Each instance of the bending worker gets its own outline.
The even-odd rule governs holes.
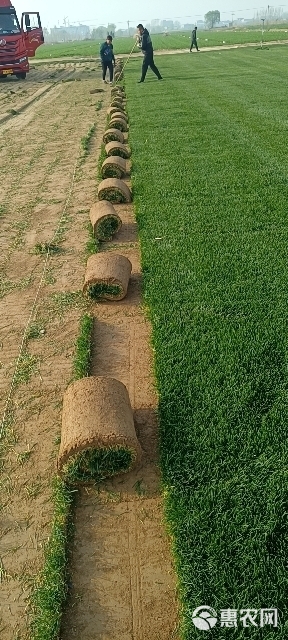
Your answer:
[[[102,63],[103,75],[103,79],[104,83],[107,83],[106,79],[106,75],[107,69],[109,69],[110,79],[110,84],[114,83],[113,82],[113,74],[114,76],[113,62],[115,65],[115,60],[112,41],[112,36],[108,35],[105,42],[101,45],[100,50],[100,55]]]
[[[193,46],[195,46],[197,51],[200,51],[198,47],[197,38],[197,27],[196,25],[192,32],[191,41],[190,52],[192,52]]]
[[[144,58],[142,66],[142,73],[141,78],[139,82],[144,82],[149,65],[151,69],[155,74],[160,81],[162,77],[159,71],[154,62],[153,51],[153,47],[150,35],[147,29],[140,23],[137,27],[139,33],[141,37],[140,43],[141,49],[144,55]]]

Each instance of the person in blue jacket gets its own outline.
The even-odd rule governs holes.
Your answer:
[[[103,75],[103,81],[107,84],[106,77],[107,69],[109,69],[110,79],[110,84],[114,83],[113,82],[113,78],[114,72],[113,65],[115,65],[115,59],[113,50],[112,37],[111,35],[108,35],[105,42],[101,45],[100,50],[100,55],[102,63]]]

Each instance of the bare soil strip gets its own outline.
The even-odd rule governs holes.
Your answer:
[[[14,371],[22,337],[41,278],[45,256],[34,249],[51,240],[61,220],[58,238],[59,251],[51,256],[41,292],[37,317],[22,356],[16,378],[16,390],[8,416],[7,437],[0,444],[2,457],[0,471],[0,565],[1,577],[0,630],[1,640],[27,637],[27,600],[34,576],[43,563],[43,543],[49,535],[52,511],[50,481],[54,472],[60,432],[62,396],[71,376],[71,364],[81,308],[81,297],[76,293],[82,286],[88,210],[94,199],[96,162],[106,115],[108,93],[91,96],[89,91],[99,84],[92,73],[90,80],[57,85],[44,97],[1,128],[0,152],[2,160],[0,172],[1,183],[0,192],[0,412],[2,416]],[[80,148],[80,142],[97,119],[97,135],[92,146],[93,155],[78,170],[69,205],[63,217],[63,211],[71,190],[72,178]],[[103,102],[103,110],[95,111],[100,97]]]
[[[95,488],[83,489],[79,495],[76,513],[76,531],[72,565],[72,587],[70,601],[63,623],[62,640],[81,637],[81,640],[146,640],[169,640],[177,637],[177,610],[175,577],[170,555],[168,539],[164,531],[162,503],[159,490],[160,476],[157,459],[157,399],[153,383],[152,358],[150,343],[150,326],[141,307],[141,276],[139,248],[137,238],[137,226],[134,219],[132,205],[114,205],[125,224],[114,241],[101,246],[104,251],[115,251],[129,258],[132,263],[133,269],[127,297],[121,302],[94,304],[93,311],[95,320],[94,327],[92,374],[114,377],[122,382],[128,389],[133,410],[136,430],[143,452],[143,459],[140,467],[127,475],[122,475],[109,482],[100,491]]]
[[[59,442],[63,393],[71,377],[74,344],[83,303],[81,293],[86,261],[85,250],[90,207],[96,198],[96,170],[105,122],[109,91],[91,96],[89,91],[96,86],[94,73],[80,68],[82,82],[58,83],[44,96],[1,127],[0,151],[2,159],[0,197],[0,415],[2,415],[13,375],[22,337],[41,278],[45,256],[41,254],[41,246],[50,242],[58,228],[57,251],[51,255],[40,296],[37,315],[21,358],[16,379],[16,388],[8,415],[6,439],[0,443],[3,462],[0,471],[0,574],[1,579],[0,630],[1,640],[28,640],[27,602],[33,579],[43,563],[43,545],[50,531],[52,512],[50,480],[54,473]],[[127,386],[133,407],[136,427],[144,454],[142,465],[136,472],[116,478],[99,491],[91,488],[80,492],[76,512],[76,535],[73,554],[70,602],[63,626],[63,640],[73,637],[126,640],[166,640],[176,638],[177,608],[175,593],[175,578],[164,528],[157,461],[157,400],[153,386],[149,343],[150,327],[141,309],[141,280],[137,231],[131,208],[121,208],[124,225],[114,244],[103,245],[103,249],[120,251],[132,261],[133,271],[128,297],[121,302],[93,306],[95,321],[93,374],[115,376]],[[88,157],[77,170],[74,186],[72,180],[81,141],[97,118],[97,128]],[[15,106],[24,97],[16,93]],[[29,95],[40,88],[36,81]],[[104,102],[99,112],[99,100]]]

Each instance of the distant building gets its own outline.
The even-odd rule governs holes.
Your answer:
[[[172,30],[174,29],[174,24],[173,20],[163,20],[160,24],[160,25],[163,29]]]
[[[183,26],[183,30],[187,31],[191,31],[193,30],[195,25],[191,24],[184,24]]]
[[[63,26],[59,27],[55,27],[50,30],[49,39],[52,42],[61,42],[90,39],[90,30],[88,26],[79,24],[81,25]]]

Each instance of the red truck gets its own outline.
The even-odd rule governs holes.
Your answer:
[[[19,79],[25,79],[28,71],[29,73],[29,57],[34,57],[37,48],[44,43],[44,39],[39,12],[23,12],[20,25],[17,16],[16,11],[9,0],[0,0],[0,79],[9,76],[14,75]]]

